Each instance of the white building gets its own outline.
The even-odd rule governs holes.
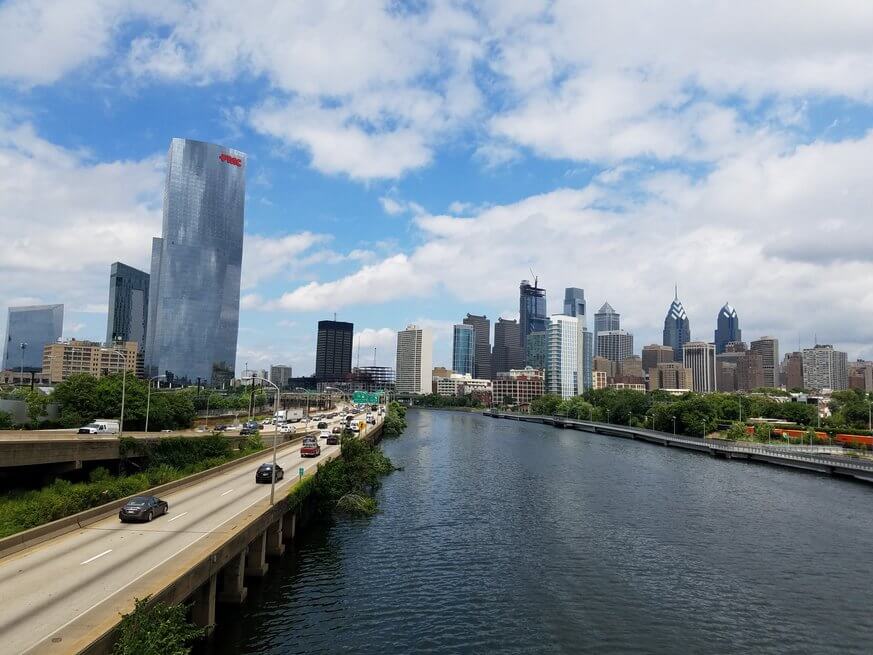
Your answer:
[[[832,345],[817,345],[813,348],[803,349],[802,356],[803,380],[805,389],[821,390],[825,389],[838,390],[847,389],[848,383],[847,353],[834,350]]]
[[[715,358],[715,344],[698,341],[693,341],[683,344],[683,352],[684,366],[691,370],[692,384],[693,391],[700,393],[710,393],[716,391]]]
[[[572,398],[585,390],[579,381],[584,374],[584,356],[583,325],[577,317],[563,315],[553,315],[550,319],[547,336],[547,359],[546,388],[548,393],[558,395],[564,398]]]
[[[420,328],[414,325],[410,325],[404,330],[397,333],[396,373],[395,388],[397,393],[416,394],[430,394],[432,389],[432,380],[433,338],[432,331],[428,328]]]
[[[470,374],[462,374],[452,373],[449,377],[435,376],[432,379],[432,383],[433,393],[444,396],[457,396],[470,394],[474,392],[486,392],[490,393],[492,390],[492,381],[490,380],[473,378]]]

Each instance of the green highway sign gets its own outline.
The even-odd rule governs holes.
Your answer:
[[[352,402],[356,404],[378,404],[381,399],[381,393],[373,393],[361,391],[354,391],[352,398]]]

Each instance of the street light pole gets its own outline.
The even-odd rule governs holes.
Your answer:
[[[126,360],[126,352],[124,351],[114,349],[112,352],[122,357],[122,395],[120,419],[119,432],[119,438],[123,437],[124,416],[126,389],[126,375],[127,371]]]
[[[673,430],[673,435],[676,436],[676,417],[674,416],[672,416]]]
[[[148,381],[147,406],[145,421],[144,432],[148,433],[148,428],[150,405],[151,382],[167,376],[164,375],[160,375],[152,377]]]
[[[22,387],[24,384],[23,372],[24,364],[24,353],[28,345],[26,342],[20,342],[20,375],[19,382]]]
[[[278,426],[274,422],[273,426],[274,430],[273,441],[272,466],[270,500],[270,504],[274,505],[275,493],[276,471],[277,447]],[[277,385],[268,379],[253,375],[251,377],[253,385],[256,379],[271,385],[275,388],[276,392],[274,402],[274,417],[278,414],[280,390]]]

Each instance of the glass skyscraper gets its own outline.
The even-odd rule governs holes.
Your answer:
[[[330,320],[323,320],[318,322],[318,328],[316,352],[316,364],[315,377],[321,381],[335,381],[344,380],[351,371],[353,343],[354,339],[354,323]]]
[[[532,287],[527,279],[520,282],[520,314],[521,347],[526,350],[527,336],[533,332],[546,332],[549,325],[549,320],[547,312],[546,290],[537,286],[536,278]]]
[[[204,142],[174,138],[169,149],[163,209],[162,237],[153,239],[145,358],[147,371],[152,375],[167,375],[177,380],[192,382],[199,378],[219,385],[234,377],[238,329],[244,210],[246,155],[239,151]]]
[[[477,340],[474,326],[466,324],[455,324],[453,332],[453,369],[455,373],[474,375],[474,366]]]
[[[125,342],[132,341],[137,342],[140,350],[144,350],[147,329],[149,274],[119,262],[111,264],[109,295],[106,343],[113,343],[118,340]]]
[[[685,310],[678,298],[678,287],[675,292],[674,299],[665,318],[663,334],[663,345],[673,348],[675,361],[680,362],[684,361],[683,347],[685,343],[690,342],[690,323]]]
[[[584,366],[582,374],[582,381],[580,393],[591,388],[594,350],[594,341],[593,334],[587,330],[587,314],[584,290],[580,288],[566,288],[564,300],[564,314],[575,317],[580,321],[582,329]]]
[[[57,341],[62,335],[64,306],[60,304],[53,305],[8,307],[8,313],[5,349],[3,363],[4,370],[18,370],[22,368],[29,372],[41,371],[43,367],[43,355],[44,347]]]
[[[741,341],[741,331],[736,310],[727,303],[721,308],[717,318],[717,328],[714,334],[714,341],[716,349],[716,354],[721,354],[725,352],[725,347],[728,343]]]

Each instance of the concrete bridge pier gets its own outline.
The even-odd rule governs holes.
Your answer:
[[[290,543],[294,541],[296,534],[296,522],[297,516],[295,512],[289,512],[284,515],[282,526],[282,536],[285,543]]]
[[[278,521],[270,526],[266,531],[266,554],[272,557],[279,557],[285,553],[285,546],[283,542],[283,517],[281,514]]]
[[[191,612],[192,621],[194,625],[205,629],[207,636],[211,634],[214,629],[216,621],[215,617],[216,603],[217,575],[213,574],[209,578],[204,584],[199,587],[192,596],[193,602]]]
[[[218,601],[223,603],[240,604],[244,602],[247,596],[247,589],[244,584],[244,579],[246,567],[246,559],[248,548],[244,548],[240,553],[228,562],[222,571],[222,591],[218,597]]]
[[[265,530],[249,544],[246,557],[245,576],[252,577],[264,577],[268,569],[268,565],[266,562],[266,552],[267,534]]]

